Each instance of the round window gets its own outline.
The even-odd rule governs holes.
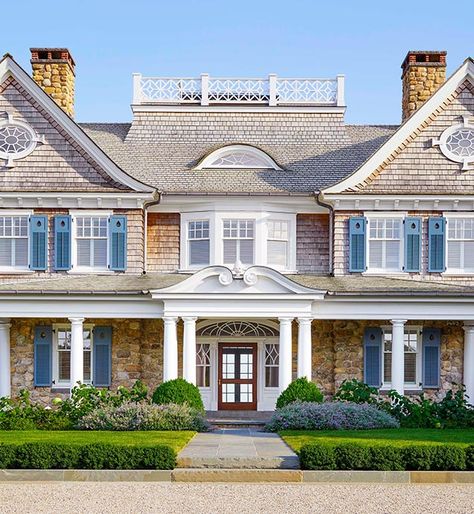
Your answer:
[[[442,133],[439,140],[433,140],[433,146],[438,145],[445,156],[452,161],[462,163],[462,169],[466,170],[470,168],[470,165],[474,164],[474,126],[467,117],[464,117],[462,123],[449,127]]]
[[[38,139],[33,129],[25,123],[15,120],[9,114],[7,120],[0,121],[0,157],[6,160],[9,167],[13,166],[13,160],[22,159],[31,153],[36,147]]]

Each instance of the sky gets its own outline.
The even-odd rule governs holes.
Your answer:
[[[50,2],[22,1],[2,4],[2,28],[0,34],[0,55],[8,52],[29,72],[29,47],[68,47],[76,62],[76,120],[82,122],[123,122],[131,119],[132,73],[139,72],[144,75],[190,77],[209,72],[213,76],[236,77],[264,77],[273,72],[283,77],[314,77],[329,78],[343,73],[346,77],[347,123],[399,124],[401,112],[401,64],[408,50],[448,50],[448,74],[452,73],[469,56],[474,56],[474,0],[458,0],[451,2],[436,0],[416,1],[284,0],[166,0],[91,0]]]

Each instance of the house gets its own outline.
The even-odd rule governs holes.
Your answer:
[[[0,63],[0,396],[15,395],[25,387],[36,400],[46,402],[79,382],[114,388],[142,379],[150,388],[179,376],[199,385],[207,410],[243,409],[272,410],[279,393],[296,377],[305,376],[319,384],[324,393],[331,396],[344,379],[356,378],[384,390],[441,397],[455,383],[465,383],[469,397],[474,398],[474,61],[469,58],[446,80],[446,52],[409,52],[402,65],[403,119],[401,126],[358,126],[345,124],[344,79],[284,79],[272,74],[266,79],[176,78],[133,77],[132,123],[76,123],[73,118],[75,63],[68,49],[36,48],[31,50],[32,77],[7,54]]]

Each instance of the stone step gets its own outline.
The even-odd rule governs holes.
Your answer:
[[[236,456],[220,457],[200,457],[196,456],[190,457],[178,457],[177,464],[178,468],[191,469],[252,469],[256,470],[283,469],[300,469],[299,458],[295,455],[289,455],[278,457],[241,457]]]
[[[299,470],[273,469],[184,469],[176,468],[172,473],[171,480],[177,482],[241,482],[245,483],[284,482],[303,482],[303,472]]]
[[[264,430],[266,423],[265,421],[257,420],[247,420],[225,419],[208,419],[211,429],[240,428],[252,428],[256,430]]]

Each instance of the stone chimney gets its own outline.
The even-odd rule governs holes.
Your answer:
[[[31,48],[31,59],[33,78],[38,85],[70,116],[74,117],[75,70],[75,63],[68,49],[64,48]]]
[[[446,77],[446,51],[409,51],[406,56],[401,66],[402,70],[402,121],[404,121],[424,103],[428,99],[433,95],[444,82]]]

